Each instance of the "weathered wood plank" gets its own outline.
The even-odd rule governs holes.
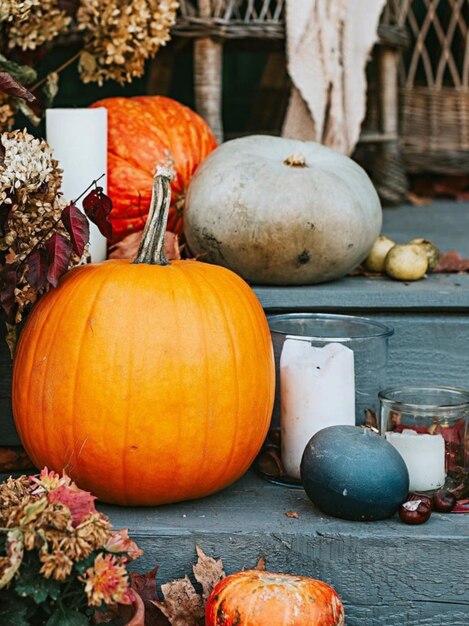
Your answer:
[[[392,311],[403,310],[407,312],[416,311],[469,311],[469,274],[434,274],[425,279],[412,283],[405,283],[386,278],[349,277],[330,283],[310,286],[284,287],[252,286],[262,304],[267,310],[276,311],[302,310],[307,311],[335,311],[343,313],[358,311]]]

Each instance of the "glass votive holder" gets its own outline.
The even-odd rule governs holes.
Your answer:
[[[432,492],[443,487],[449,488],[456,487],[468,479],[469,461],[469,390],[460,389],[447,386],[423,386],[397,387],[383,390],[379,393],[380,405],[380,433],[398,450],[405,461],[409,471],[410,483],[410,491],[423,492]]]
[[[268,316],[273,344],[276,368],[276,396],[271,428],[264,448],[257,460],[257,468],[263,477],[280,484],[291,486],[301,485],[299,467],[304,448],[313,435],[324,427],[336,424],[367,424],[378,429],[378,394],[386,379],[386,367],[389,337],[394,333],[393,328],[374,320],[354,316],[308,313],[291,313]]]

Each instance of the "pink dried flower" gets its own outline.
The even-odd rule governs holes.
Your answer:
[[[104,556],[101,553],[96,556],[93,566],[87,569],[80,580],[85,583],[85,592],[90,606],[101,606],[102,603],[109,604],[132,604],[135,596],[129,585],[129,579],[124,566],[115,556],[109,554]]]
[[[113,531],[104,547],[108,552],[115,553],[126,553],[127,556],[121,558],[122,562],[132,561],[143,555],[143,552],[132,539],[128,536],[128,529],[120,529],[122,530]]]

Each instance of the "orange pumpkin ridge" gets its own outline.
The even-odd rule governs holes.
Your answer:
[[[169,153],[173,160],[176,175],[172,182],[172,201],[168,221],[168,230],[180,234],[183,228],[182,214],[178,201],[185,193],[191,178],[198,166],[217,145],[215,138],[206,122],[192,110],[176,101],[162,96],[139,96],[130,98],[119,97],[103,99],[95,103],[91,107],[105,107],[108,112],[108,193],[114,203],[110,218],[113,227],[113,244],[132,232],[143,229],[150,205],[154,167],[155,163],[163,162]]]
[[[206,496],[231,484],[247,470],[264,442],[272,412],[274,392],[274,363],[269,328],[262,308],[251,288],[230,270],[192,260],[167,263],[163,254],[163,240],[170,200],[170,178],[162,173],[155,177],[153,202],[136,262],[113,260],[72,269],[54,290],[50,291],[33,309],[20,338],[14,364],[13,405],[15,420],[22,442],[35,464],[59,471],[65,469],[78,485],[112,504],[153,505]]]

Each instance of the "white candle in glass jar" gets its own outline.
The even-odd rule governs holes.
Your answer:
[[[403,458],[408,468],[410,482],[409,491],[428,491],[438,489],[444,485],[446,477],[445,468],[445,443],[442,434],[421,434],[411,429],[404,429],[401,433],[395,432],[386,432],[385,437],[398,451]]]
[[[355,425],[355,398],[354,355],[352,350],[340,343],[331,343],[321,347],[314,347],[307,341],[287,338],[283,346],[280,361],[281,442],[282,461],[286,472],[291,477],[300,478],[300,464],[305,447],[313,435],[323,428],[334,425]]]
[[[47,141],[53,151],[53,155],[63,172],[62,193],[67,201],[72,201],[81,195],[93,181],[106,174],[98,183],[106,194],[107,188],[107,109],[103,107],[97,108],[58,108],[46,110],[46,133]],[[95,225],[90,223],[90,252],[93,263],[105,260],[107,253],[107,241]]]

